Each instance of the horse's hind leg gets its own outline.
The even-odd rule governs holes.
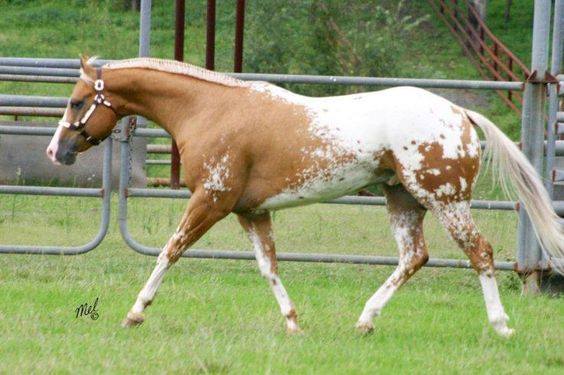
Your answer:
[[[469,202],[465,201],[460,202],[436,203],[432,209],[434,214],[438,217],[441,222],[447,229],[453,238],[464,251],[469,258],[472,266],[478,273],[484,296],[487,311],[488,319],[497,333],[502,336],[507,337],[512,336],[513,330],[507,327],[508,317],[505,312],[501,302],[496,281],[494,274],[493,253],[491,245],[488,242],[478,231],[474,223],[471,215]]]
[[[286,319],[287,332],[292,333],[300,332],[297,321],[297,315],[293,304],[278,275],[275,248],[271,227],[271,220],[269,211],[261,214],[239,214],[238,216],[240,223],[247,233],[253,245],[259,268],[262,276],[266,278],[279,305],[282,314]]]
[[[391,186],[385,186],[384,190],[387,200],[387,208],[390,215],[390,222],[399,250],[399,264],[393,273],[386,281],[366,303],[365,307],[356,325],[361,332],[368,332],[373,330],[373,317],[380,314],[381,310],[390,299],[395,291],[403,284],[419,269],[428,261],[428,254],[423,235],[423,229],[422,225],[426,209],[422,206],[406,191],[402,185]]]

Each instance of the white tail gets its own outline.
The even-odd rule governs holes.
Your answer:
[[[498,179],[503,190],[508,194],[515,191],[522,202],[532,222],[536,235],[541,246],[550,261],[553,269],[564,275],[564,221],[555,213],[550,198],[534,168],[515,144],[492,122],[480,114],[469,110],[464,110],[472,121],[484,132],[487,142],[485,158],[491,161],[493,175]]]

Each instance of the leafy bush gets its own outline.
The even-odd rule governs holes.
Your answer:
[[[353,2],[313,0],[301,1],[292,0],[281,2],[259,2],[249,8],[246,35],[245,66],[248,71],[275,73],[364,76],[393,76],[396,72],[396,66],[401,52],[408,44],[415,27],[425,20],[427,16],[416,18],[405,14],[404,0],[383,5],[372,2]],[[337,94],[355,91],[355,88],[333,87],[319,87],[294,85],[295,89],[308,94]]]

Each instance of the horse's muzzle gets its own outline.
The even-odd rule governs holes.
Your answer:
[[[56,160],[65,165],[71,165],[75,163],[77,154],[76,152],[67,152],[63,154],[57,152],[56,159]]]
[[[62,142],[56,145],[49,145],[47,149],[46,148],[46,153],[50,160],[55,164],[73,165],[76,160],[77,153],[69,142]]]

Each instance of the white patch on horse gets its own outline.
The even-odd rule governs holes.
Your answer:
[[[434,193],[436,197],[449,196],[453,196],[456,192],[456,191],[455,187],[451,184],[450,183],[446,183],[439,186]]]
[[[298,98],[303,97],[299,95],[275,85],[273,85],[267,82],[258,81],[250,82],[250,88],[255,91],[261,93],[265,94],[275,99],[280,100],[284,102],[291,103],[295,103]]]
[[[479,274],[479,278],[482,288],[486,306],[488,319],[497,333],[504,337],[510,337],[514,332],[514,330],[507,327],[507,322],[509,318],[505,312],[501,302],[496,281],[492,274],[486,272]]]
[[[227,186],[226,183],[227,179],[230,177],[229,162],[229,155],[225,153],[218,162],[213,156],[210,161],[204,163],[204,167],[207,172],[207,176],[204,181],[203,186],[205,190],[213,194],[213,199],[215,203],[217,200],[216,192],[226,192],[231,190],[231,187]]]
[[[262,276],[267,279],[271,287],[271,289],[279,305],[281,312],[286,318],[287,328],[291,331],[295,331],[299,329],[295,320],[295,316],[291,315],[294,310],[294,307],[278,275],[272,271],[272,264],[267,254],[266,254],[269,249],[267,249],[253,227],[248,231],[248,235],[253,245],[256,259]],[[272,237],[272,232],[270,232],[268,236]]]
[[[60,165],[61,163],[56,159],[56,155],[58,151],[61,133],[64,127],[63,125],[58,125],[56,129],[55,133],[50,142],[46,150],[46,153],[50,160],[55,164]],[[64,113],[61,122],[69,122],[69,116],[68,118],[69,111],[67,106]]]
[[[461,177],[459,177],[460,185],[460,189],[461,191],[465,191],[467,188],[467,182],[465,178]]]
[[[413,221],[413,217],[418,215],[414,212],[409,211],[400,215],[394,215],[394,236],[397,242],[400,249],[413,249],[414,245],[413,241],[413,237],[410,232],[413,228],[410,226]],[[409,257],[412,255],[408,254],[406,255]]]

